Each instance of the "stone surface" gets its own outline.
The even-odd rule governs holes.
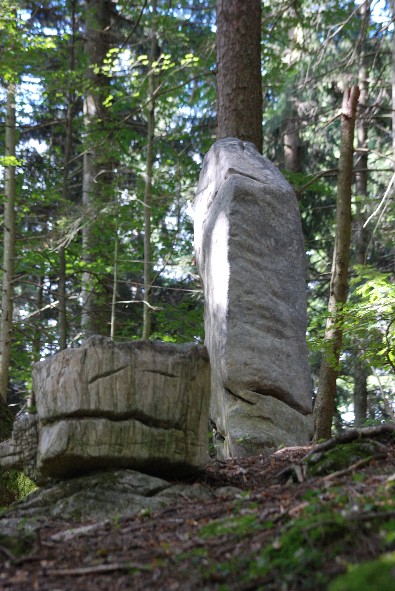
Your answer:
[[[15,419],[11,438],[0,443],[0,466],[6,469],[11,468],[23,471],[27,476],[33,480],[38,478],[36,462],[38,439],[38,420],[36,414],[23,414]]]
[[[81,347],[67,350],[35,365],[33,371],[33,387],[39,420],[38,468],[41,475],[61,477],[100,468],[127,467],[162,475],[180,475],[203,467],[207,459],[207,428],[210,391],[210,367],[205,347],[193,344],[182,344],[136,341],[118,345],[103,337],[92,337]]]
[[[41,519],[50,519],[83,522],[89,520],[117,519],[132,516],[144,511],[155,511],[186,500],[208,500],[216,497],[215,492],[203,485],[175,484],[166,480],[131,470],[112,470],[78,477],[47,485],[32,493],[23,501],[13,506],[0,519],[0,534],[12,534],[23,522],[28,530],[34,529],[34,523],[38,525]]]
[[[306,434],[311,434],[311,415],[305,416],[285,403],[270,396],[264,396],[253,391],[241,390],[236,396],[227,392],[227,414],[228,428],[232,436],[225,439],[225,448],[223,452],[225,457],[237,457],[245,455],[255,455],[259,453],[271,453],[282,447],[302,446],[306,444]]]
[[[195,199],[195,250],[198,267],[204,284],[205,302],[205,337],[212,368],[212,391],[211,416],[219,433],[225,437],[224,454],[248,455],[271,449],[280,441],[290,446],[307,443],[312,433],[312,384],[309,370],[305,335],[307,322],[306,305],[306,263],[301,225],[297,201],[290,186],[274,165],[260,155],[251,144],[230,137],[215,143],[205,158]],[[254,399],[246,403],[239,394],[246,390],[255,393]],[[265,412],[268,407],[276,416],[269,425]],[[282,416],[279,408],[289,411]],[[291,409],[293,420],[289,420]],[[260,412],[264,417],[259,421]]]

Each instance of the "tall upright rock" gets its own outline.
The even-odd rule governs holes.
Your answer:
[[[282,445],[302,445],[308,442],[312,434],[312,387],[305,336],[307,322],[306,305],[306,262],[300,217],[296,198],[290,186],[274,165],[258,153],[253,144],[232,138],[226,138],[215,143],[204,160],[195,202],[195,249],[198,266],[204,285],[205,301],[205,337],[212,369],[211,416],[223,445],[222,452],[225,457],[270,452]]]

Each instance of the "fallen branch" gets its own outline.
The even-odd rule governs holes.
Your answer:
[[[353,514],[348,517],[348,519],[355,521],[368,521],[378,519],[391,519],[395,517],[395,511],[386,511],[384,512],[371,512],[359,514],[360,513]]]
[[[304,461],[313,455],[320,452],[325,451],[334,447],[338,444],[348,443],[355,440],[367,437],[377,436],[383,434],[395,432],[395,423],[386,423],[378,426],[355,429],[348,430],[340,434],[317,445],[303,457],[303,462]]]
[[[381,453],[375,455],[364,458],[358,461],[346,468],[332,473],[323,477],[318,480],[318,482],[326,482],[335,478],[344,476],[357,469],[369,463],[373,460],[378,459],[382,459],[387,457],[387,454]]]
[[[102,574],[111,573],[117,571],[127,571],[134,569],[145,571],[149,571],[153,568],[149,565],[145,565],[132,562],[119,562],[115,563],[112,563],[86,567],[70,568],[56,570],[50,569],[46,570],[46,574],[50,576],[77,576],[95,574]]]

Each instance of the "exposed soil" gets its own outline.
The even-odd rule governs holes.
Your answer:
[[[185,590],[207,589],[241,591],[258,589],[288,591],[325,589],[329,581],[346,569],[349,563],[369,560],[395,548],[395,509],[393,484],[395,479],[395,448],[393,435],[383,434],[378,441],[380,452],[343,470],[338,470],[326,476],[308,477],[302,460],[311,448],[288,448],[266,458],[260,456],[224,462],[212,462],[196,481],[208,487],[237,487],[241,492],[225,490],[222,498],[197,503],[188,501],[152,514],[147,513],[128,519],[113,518],[101,523],[80,523],[46,522],[35,536],[33,546],[17,556],[8,547],[0,546],[0,589],[5,591],[48,590],[54,591]],[[71,532],[72,527],[82,529]]]

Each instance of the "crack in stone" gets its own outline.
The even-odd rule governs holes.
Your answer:
[[[91,378],[88,382],[89,385],[95,382],[100,379],[108,377],[112,375],[114,375],[122,371],[128,367],[128,365],[125,365],[115,370],[113,369],[106,372],[104,372],[95,376]]]
[[[312,414],[304,409],[294,401],[290,399],[290,396],[284,391],[267,388],[260,388],[254,387],[249,387],[248,390],[262,396],[268,396],[280,401],[288,406],[297,412],[304,416]],[[256,403],[243,396],[241,392],[239,392],[232,390],[228,388],[225,389],[234,397],[239,399],[252,406],[254,406]]]
[[[139,422],[147,427],[152,428],[167,430],[183,431],[181,426],[172,422],[147,416],[141,413],[132,412],[128,412],[117,414],[113,414],[109,412],[105,415],[103,411],[91,410],[84,409],[83,414],[79,414],[80,410],[72,414],[64,414],[54,417],[50,420],[43,421],[43,426],[50,426],[62,421],[81,421],[93,419],[101,419],[116,423],[131,421]]]
[[[144,369],[143,372],[151,373],[166,376],[164,377],[177,378],[180,377],[176,374],[174,374],[162,371],[149,369]]]

